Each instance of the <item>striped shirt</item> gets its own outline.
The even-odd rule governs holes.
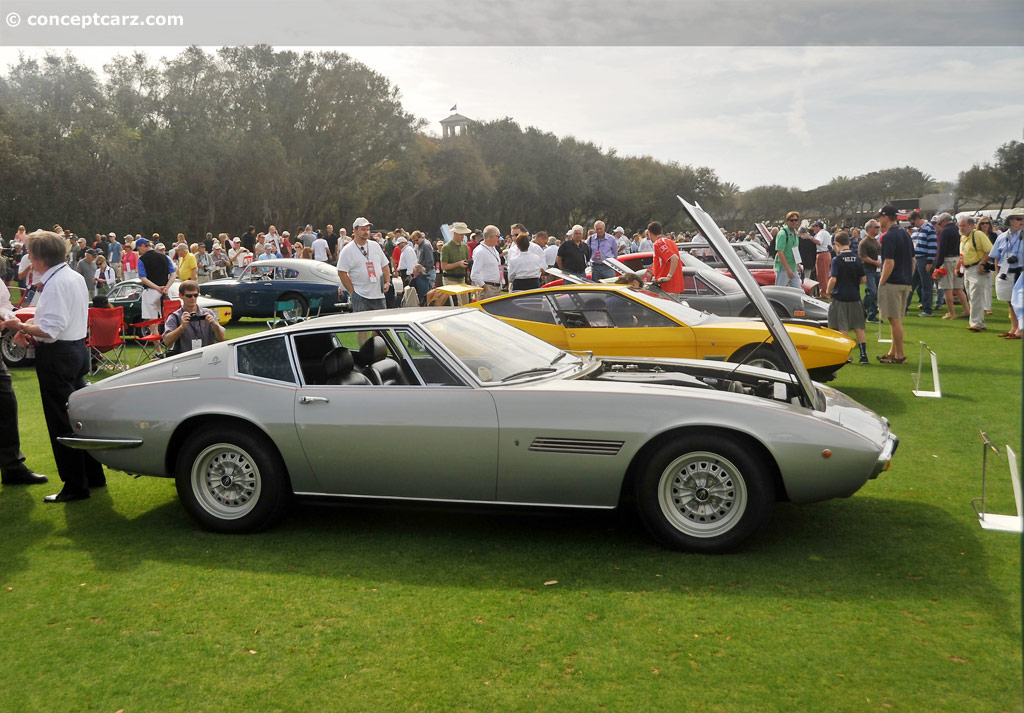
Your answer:
[[[915,247],[915,257],[924,259],[929,263],[934,263],[937,251],[937,237],[935,228],[929,222],[924,222],[921,226],[913,229],[912,237]]]

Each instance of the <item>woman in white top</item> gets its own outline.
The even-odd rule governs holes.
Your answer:
[[[509,251],[514,253],[508,261],[508,278],[511,285],[510,292],[540,288],[540,277],[545,267],[544,260],[529,250],[530,242],[529,236],[524,233],[518,236],[516,240],[517,251]]]
[[[116,273],[103,256],[98,256],[97,260],[96,275],[97,295],[106,295],[116,282]]]

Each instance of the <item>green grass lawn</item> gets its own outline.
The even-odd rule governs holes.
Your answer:
[[[884,349],[868,334],[872,365],[844,367],[834,385],[890,419],[902,442],[892,468],[849,499],[799,507],[779,504],[769,524],[738,554],[714,557],[673,553],[655,546],[628,515],[583,513],[527,515],[397,509],[298,507],[280,526],[257,536],[222,536],[198,530],[178,505],[172,481],[109,473],[109,487],[84,502],[52,507],[40,501],[54,486],[0,488],[1,711],[602,711],[1021,711],[1021,606],[1020,537],[981,531],[969,503],[980,491],[980,427],[1000,446],[1021,443],[1021,344],[996,338],[1008,323],[1001,302],[986,334],[969,333],[965,321],[907,318],[908,366],[879,366],[873,356]],[[16,371],[23,442],[31,467],[54,473],[33,371]],[[912,396],[918,339],[927,341],[938,352],[944,397],[940,400]],[[999,513],[1013,510],[1005,458],[991,462],[990,505]],[[236,337],[263,325],[249,320],[228,329]]]

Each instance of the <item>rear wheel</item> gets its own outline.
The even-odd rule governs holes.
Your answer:
[[[177,465],[176,488],[183,506],[192,518],[208,529],[226,533],[257,531],[269,527],[283,515],[291,498],[290,486],[283,463],[273,447],[239,429],[224,429],[215,431],[196,433],[186,442]]]
[[[722,553],[735,549],[764,524],[770,515],[775,499],[774,483],[764,467],[740,444],[718,435],[704,433],[686,435],[665,444],[650,459],[643,473],[635,482],[635,498],[639,516],[653,536],[672,549],[706,553]]]

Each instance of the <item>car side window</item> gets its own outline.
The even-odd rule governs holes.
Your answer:
[[[275,337],[256,341],[242,343],[237,346],[235,353],[237,372],[241,374],[293,384],[297,382],[289,357],[284,337]]]
[[[484,305],[483,309],[489,313],[495,316],[547,324],[555,324],[556,320],[549,303],[544,295],[525,295],[521,297],[500,300]]]
[[[604,301],[605,307],[614,327],[632,327],[636,328],[659,327],[670,327],[675,326],[672,321],[646,306],[617,294],[612,293],[605,296]]]
[[[408,355],[413,367],[425,384],[432,386],[460,386],[464,385],[448,368],[445,364],[434,355],[429,347],[414,334],[404,331],[397,331],[396,336]]]

